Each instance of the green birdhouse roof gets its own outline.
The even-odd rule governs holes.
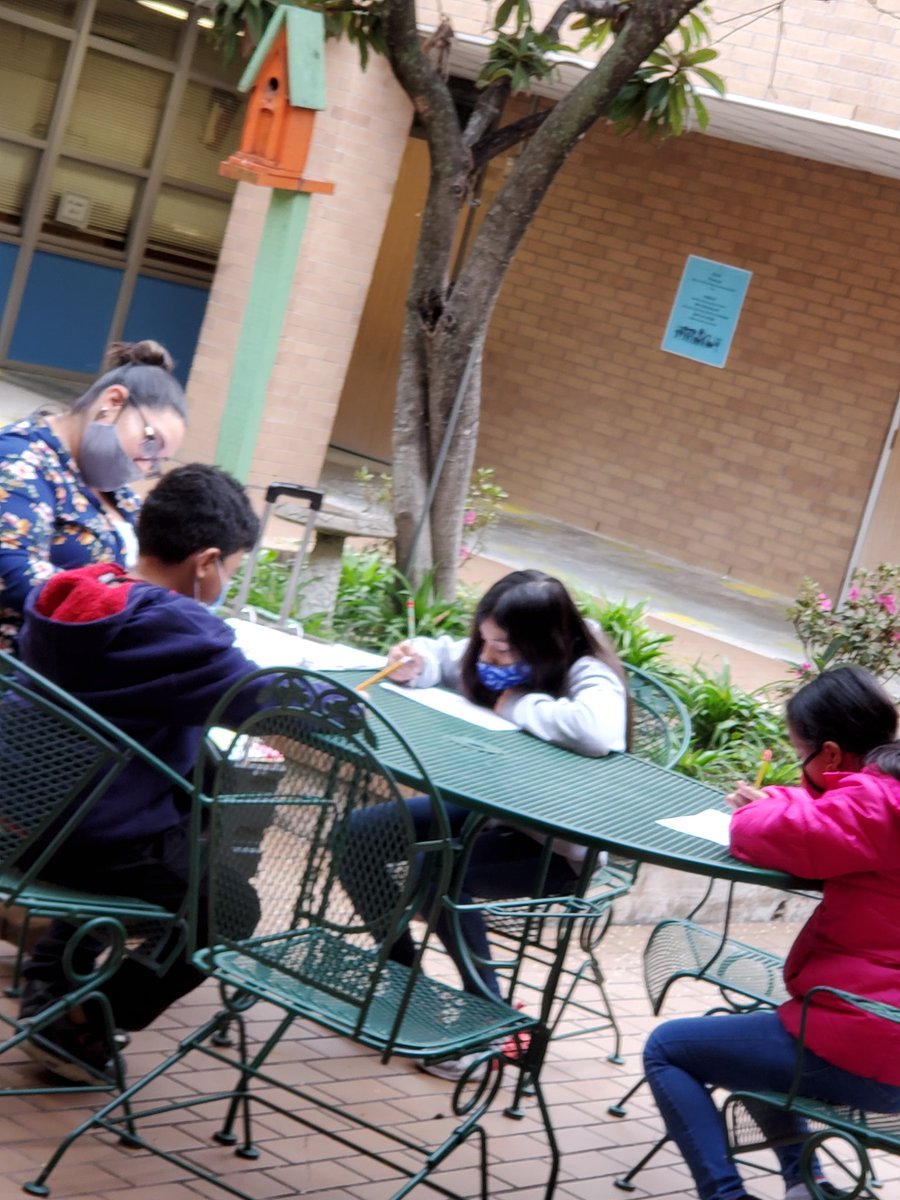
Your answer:
[[[238,89],[243,92],[250,90],[269,55],[280,32],[284,27],[287,43],[288,77],[288,91],[290,104],[295,107],[321,110],[325,108],[324,19],[321,13],[281,4],[275,11],[238,84]]]

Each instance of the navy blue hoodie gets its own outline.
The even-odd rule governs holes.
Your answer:
[[[21,659],[123,730],[178,772],[190,777],[209,715],[223,693],[257,667],[235,646],[232,629],[198,602],[158,586],[131,579],[118,566],[95,564],[56,575],[28,597],[19,647]],[[149,838],[186,820],[185,795],[176,796],[168,784],[144,764],[136,764],[120,777],[83,821],[73,839],[76,845],[108,845],[130,839]],[[236,726],[261,707],[257,698],[266,681],[263,676],[238,695],[227,715],[226,724]]]

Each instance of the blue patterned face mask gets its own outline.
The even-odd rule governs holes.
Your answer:
[[[505,666],[490,664],[479,660],[475,665],[480,682],[491,691],[498,692],[513,688],[520,687],[530,682],[533,673],[532,668],[528,663],[520,662]]]

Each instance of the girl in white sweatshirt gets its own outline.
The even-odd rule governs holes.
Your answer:
[[[392,681],[416,687],[443,685],[494,711],[534,736],[585,755],[598,756],[627,749],[628,697],[623,669],[606,636],[583,619],[562,582],[538,570],[520,570],[507,575],[490,588],[478,605],[469,639],[415,637],[392,648],[387,661],[409,660],[393,672]],[[477,836],[459,898],[465,904],[475,896],[492,901],[532,895],[544,835],[493,822]],[[574,890],[586,852],[582,845],[556,840],[543,888],[544,895],[564,894]],[[488,938],[480,912],[461,914],[462,935],[476,960],[489,960]],[[375,822],[390,818],[391,805],[357,812],[352,819],[351,841],[371,849]],[[369,859],[365,886],[350,867],[355,857],[345,849],[344,884],[361,914],[366,916],[366,895],[373,888]],[[468,974],[451,922],[445,916],[436,930],[460,971],[466,990],[481,990]],[[417,836],[427,836],[431,805],[425,797],[407,801]],[[392,946],[390,957],[411,964],[414,953],[412,938],[407,933]],[[458,835],[470,813],[462,806],[445,804],[452,833]],[[488,964],[477,967],[483,987],[499,996],[498,980]],[[386,863],[384,886],[390,887]]]

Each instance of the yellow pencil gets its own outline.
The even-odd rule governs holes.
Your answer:
[[[754,782],[754,786],[757,790],[762,786],[768,767],[770,761],[772,757],[772,750],[767,748],[763,751],[760,765]]]
[[[411,661],[411,656],[405,656],[389,664],[378,672],[358,685],[355,690],[362,691],[385,678],[404,665]]]

